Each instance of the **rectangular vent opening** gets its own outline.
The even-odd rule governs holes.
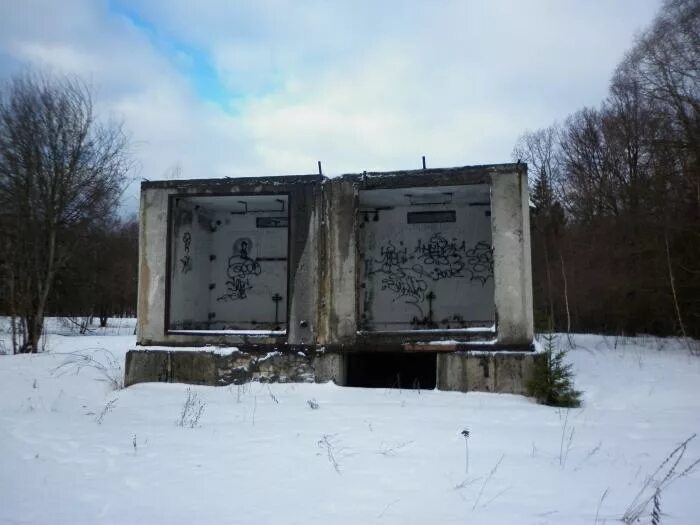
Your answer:
[[[411,212],[407,212],[407,224],[413,224],[438,223],[452,223],[456,222],[456,212],[453,210],[442,210],[440,211],[431,211]]]
[[[288,217],[256,217],[256,228],[288,228]]]

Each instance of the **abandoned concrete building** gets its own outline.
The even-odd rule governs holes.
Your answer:
[[[522,164],[495,165],[347,175],[329,179],[321,175],[254,178],[147,181],[141,185],[139,279],[137,347],[127,354],[126,382],[171,381],[218,385],[251,381],[329,381],[351,386],[392,386],[523,393],[535,359],[533,332],[527,168]]]

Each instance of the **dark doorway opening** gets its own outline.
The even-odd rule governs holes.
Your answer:
[[[348,353],[346,360],[347,380],[347,386],[379,388],[428,389],[434,389],[436,385],[436,360],[436,353],[368,352]]]

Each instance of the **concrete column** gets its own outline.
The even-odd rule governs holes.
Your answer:
[[[165,297],[167,239],[168,219],[168,198],[171,191],[157,190],[142,190],[140,206],[139,255],[139,290],[137,302],[137,341],[141,343],[156,340],[163,339],[164,329]]]
[[[501,345],[526,345],[531,343],[534,334],[533,315],[529,215],[529,201],[527,183],[527,171],[524,166],[519,172],[492,174],[491,206],[494,260],[495,301],[497,320],[497,342]]]
[[[351,181],[336,180],[324,185],[324,204],[325,250],[321,266],[325,266],[325,274],[322,280],[320,290],[319,329],[318,340],[320,344],[335,343],[353,343],[356,337],[357,325],[356,303],[357,299],[356,262],[357,258],[355,189]]]
[[[296,261],[296,266],[291,266],[289,293],[290,291],[288,338],[288,344],[315,344],[317,306],[319,279],[319,223],[321,200],[320,192],[313,187],[306,187],[293,196],[290,213],[292,212],[289,253],[289,264],[293,265]]]

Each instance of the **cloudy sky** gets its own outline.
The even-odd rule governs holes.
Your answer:
[[[137,178],[253,176],[316,172],[316,160],[322,160],[325,174],[419,168],[421,155],[426,155],[429,167],[509,162],[515,140],[525,130],[545,126],[585,105],[597,105],[604,97],[612,70],[633,42],[634,35],[650,23],[661,0],[367,0],[284,1],[272,0],[0,0],[0,79],[6,79],[27,66],[79,74],[92,84],[100,115],[123,120],[132,137]],[[135,184],[127,194],[125,206],[136,208]]]

